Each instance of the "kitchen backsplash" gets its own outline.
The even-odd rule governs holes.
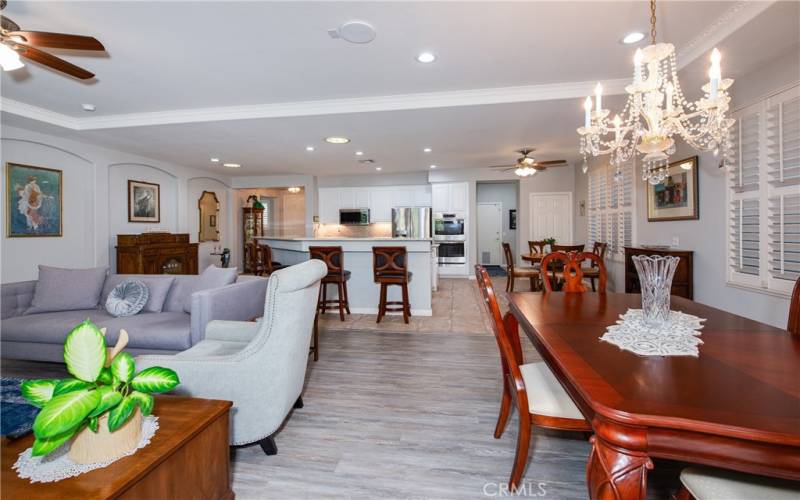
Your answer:
[[[391,237],[391,223],[386,222],[382,223],[374,223],[367,225],[349,225],[327,224],[319,224],[318,228],[316,232],[316,237],[346,237],[350,238],[379,237]]]

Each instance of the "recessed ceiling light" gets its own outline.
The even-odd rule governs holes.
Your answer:
[[[304,149],[309,152],[312,152],[316,149],[312,146],[308,146]]]
[[[633,44],[638,42],[644,39],[645,35],[640,32],[631,32],[624,37],[621,41],[624,44]]]
[[[224,167],[233,168],[240,168],[241,166],[241,164],[235,163],[224,163],[223,165]]]
[[[362,156],[364,154],[363,151],[356,151],[355,154],[357,156]]]
[[[424,153],[428,153],[432,152],[432,149],[428,147],[424,148],[423,151]]]
[[[376,172],[377,171],[381,171],[382,169],[382,167],[375,167]]]
[[[85,111],[90,112],[94,112],[96,109],[95,105],[87,103],[83,103],[85,104],[82,104],[82,109]]]
[[[333,137],[329,137],[325,138],[325,142],[332,144],[346,144],[350,142],[350,139],[345,137],[331,136]]]
[[[218,163],[220,161],[219,158],[210,158],[210,161],[213,163]]]
[[[436,169],[437,167],[437,165],[433,164],[431,166],[430,164],[430,169]]]
[[[436,55],[430,52],[421,52],[416,58],[417,61],[421,63],[425,63],[425,64],[434,62],[436,59]]]

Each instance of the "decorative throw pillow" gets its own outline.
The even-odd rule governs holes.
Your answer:
[[[141,281],[135,280],[125,280],[114,288],[109,295],[106,301],[105,307],[108,313],[116,317],[125,316],[131,316],[136,314],[142,310],[147,302],[149,297],[149,291],[147,285]]]
[[[86,269],[68,269],[39,265],[39,276],[30,307],[26,310],[25,314],[59,311],[93,309],[97,307],[108,269],[107,267],[102,267]]]
[[[154,275],[148,276],[136,275],[112,274],[106,279],[100,302],[100,307],[105,309],[105,304],[112,290],[121,283],[127,280],[135,280],[143,282],[148,287],[149,298],[141,312],[153,312],[157,313],[162,312],[165,301],[175,280],[175,276],[163,275]]]
[[[199,291],[211,289],[233,284],[236,280],[238,274],[236,267],[232,268],[222,268],[211,265],[203,271],[192,290],[185,299],[184,306],[184,311],[191,314],[191,298],[192,294]]]

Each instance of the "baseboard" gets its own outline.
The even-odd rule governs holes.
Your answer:
[[[379,309],[375,308],[355,308],[351,307],[351,313],[356,314],[377,315]],[[411,316],[432,316],[432,309],[417,309],[411,308]],[[334,311],[326,311],[325,315],[334,315],[338,316],[338,309]],[[386,315],[402,315],[402,312],[387,312]]]

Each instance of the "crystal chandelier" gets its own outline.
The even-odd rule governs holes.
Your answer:
[[[634,59],[633,83],[627,86],[628,100],[622,112],[609,121],[609,110],[602,108],[602,87],[599,82],[595,89],[595,102],[589,96],[584,103],[585,116],[584,126],[577,129],[580,139],[580,152],[583,156],[585,173],[588,167],[587,156],[611,155],[611,162],[619,170],[624,163],[636,156],[637,152],[643,154],[642,179],[657,185],[667,177],[669,155],[675,152],[675,134],[697,150],[713,150],[715,155],[726,148],[728,130],[735,121],[727,116],[730,99],[727,90],[733,83],[733,79],[721,79],[720,54],[716,47],[712,52],[708,83],[702,86],[703,98],[691,103],[686,100],[678,80],[675,47],[668,43],[656,43],[656,27],[655,0],[650,1],[651,45],[637,50]]]

